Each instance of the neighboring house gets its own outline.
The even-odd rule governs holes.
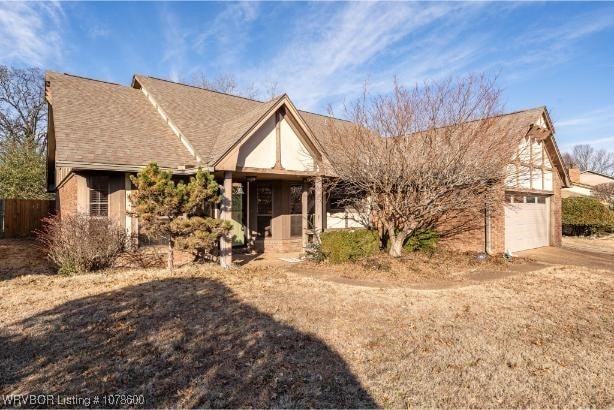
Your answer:
[[[567,188],[564,188],[562,194],[563,198],[578,196],[594,196],[593,189],[596,185],[611,183],[614,183],[614,177],[602,174],[592,171],[581,171],[575,168],[570,168],[568,171],[571,182],[571,186]]]
[[[326,162],[330,160],[328,122],[342,120],[298,110],[287,95],[263,102],[140,75],[134,76],[130,87],[64,74],[49,72],[46,76],[46,97],[49,104],[48,161],[49,190],[57,192],[57,209],[60,214],[79,213],[109,217],[125,228],[132,237],[138,238],[138,221],[130,215],[129,194],[134,188],[128,178],[152,160],[171,170],[180,178],[193,174],[199,166],[213,173],[222,187],[225,199],[215,214],[233,222],[233,246],[238,247],[248,246],[259,251],[282,251],[299,250],[306,245],[311,231],[360,226],[345,209],[340,209],[323,193],[322,182]],[[554,131],[545,106],[497,117],[500,126],[521,140],[520,157],[510,166],[525,169],[531,177],[527,180],[509,179],[505,192],[509,205],[487,217],[479,230],[458,239],[457,245],[468,250],[497,252],[512,251],[550,245],[559,246],[561,238],[561,186],[568,186],[569,182],[554,140]],[[230,254],[229,244],[222,243],[224,254]]]

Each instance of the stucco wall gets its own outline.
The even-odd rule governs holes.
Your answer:
[[[237,167],[243,167],[269,169],[275,167],[277,156],[277,140],[275,124],[275,117],[271,117],[240,147],[237,159]],[[314,167],[314,161],[307,149],[296,134],[285,118],[280,121],[280,149],[281,165],[285,170],[300,171],[311,171]]]

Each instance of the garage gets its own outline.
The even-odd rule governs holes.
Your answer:
[[[505,250],[509,252],[514,252],[541,247],[549,246],[550,218],[550,201],[548,196],[540,196],[528,194],[512,194],[506,195],[505,216]]]

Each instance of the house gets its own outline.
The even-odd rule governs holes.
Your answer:
[[[135,74],[130,87],[49,71],[46,76],[46,97],[49,105],[48,156],[49,190],[56,192],[58,214],[81,213],[110,217],[126,229],[131,237],[138,238],[138,221],[130,215],[129,193],[134,189],[129,177],[151,161],[173,171],[178,178],[189,176],[200,166],[212,173],[223,188],[224,201],[215,214],[233,223],[233,243],[223,240],[221,246],[223,261],[230,257],[233,247],[248,247],[260,251],[299,251],[307,244],[310,232],[361,226],[343,209],[336,209],[323,192],[322,179],[326,177],[326,162],[330,160],[330,137],[327,122],[342,120],[298,110],[286,94],[264,102]],[[509,204],[502,210],[487,216],[479,231],[458,239],[463,248],[479,251],[501,252],[561,244],[560,188],[570,184],[554,139],[554,129],[544,106],[498,117],[499,124],[520,139],[519,158],[509,166],[526,169],[532,176],[527,180],[509,180],[505,192]]]
[[[571,182],[571,186],[563,189],[562,194],[563,198],[578,196],[594,196],[593,189],[596,185],[614,183],[614,177],[592,171],[581,171],[575,168],[570,168],[568,171]]]

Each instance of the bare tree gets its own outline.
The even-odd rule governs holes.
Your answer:
[[[614,175],[614,152],[609,152],[604,149],[597,150],[589,144],[581,144],[573,146],[572,153],[563,154],[567,165],[571,165],[584,171],[592,171],[608,175]]]
[[[47,106],[44,97],[44,76],[40,69],[34,68],[11,68],[0,65],[0,142],[11,140],[21,144],[32,143],[44,149],[46,135]]]
[[[342,189],[346,205],[365,215],[378,230],[383,245],[389,242],[389,255],[399,257],[405,240],[417,231],[435,228],[444,235],[454,235],[483,220],[485,213],[504,200],[502,186],[506,178],[508,165],[517,154],[519,141],[523,134],[509,126],[502,126],[494,116],[500,112],[499,91],[494,81],[482,76],[467,76],[458,81],[448,80],[407,89],[395,82],[391,93],[372,97],[365,91],[363,97],[345,109],[350,122],[330,121],[331,149],[326,151],[331,157],[330,172],[338,177],[333,189]]]
[[[44,77],[42,71],[36,68],[11,68],[4,66],[0,66],[0,198],[13,198],[34,199],[47,198],[46,187],[46,164],[45,155],[46,141],[47,107],[44,97]]]
[[[223,74],[213,78],[209,77],[205,72],[200,72],[193,75],[192,80],[188,82],[195,86],[202,88],[221,92],[234,95],[237,95],[252,99],[257,97],[258,92],[253,84],[252,84],[247,87],[240,87],[234,76],[227,74]]]
[[[614,209],[614,183],[602,183],[604,184],[599,184],[593,187],[593,192],[596,197],[601,200],[607,203],[610,207]]]
[[[266,81],[264,87],[264,94],[265,98],[272,99],[280,95],[281,93],[279,89],[279,85],[277,81]]]
[[[564,152],[562,155],[562,160],[564,164],[567,169],[576,168],[577,168],[577,165],[575,160],[572,154],[568,152]]]

